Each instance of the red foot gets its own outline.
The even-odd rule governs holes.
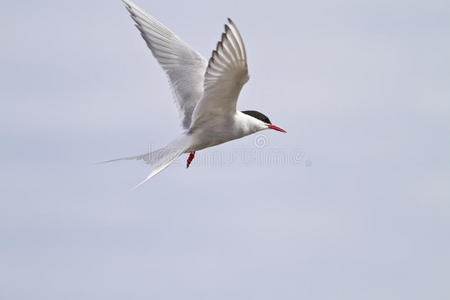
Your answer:
[[[190,152],[190,154],[187,161],[187,166],[185,167],[189,168],[190,165],[195,156],[195,150],[194,152]]]

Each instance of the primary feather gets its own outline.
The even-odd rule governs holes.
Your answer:
[[[204,84],[204,91],[203,96],[195,109],[193,116],[193,126],[195,126],[196,121],[206,117],[212,113],[230,115],[236,113],[236,104],[241,90],[243,86],[249,79],[246,51],[243,41],[236,26],[229,18],[229,25],[225,25],[225,31],[222,35],[221,40],[217,43],[216,50],[213,51],[206,70]]]
[[[129,12],[147,45],[166,73],[167,73],[176,103],[179,110],[183,128],[187,129],[190,127],[192,115],[195,107],[202,97],[204,77],[207,65],[207,61],[198,53],[166,27],[129,0],[124,0],[126,7]]]

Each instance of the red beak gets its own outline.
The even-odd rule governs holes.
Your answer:
[[[271,124],[270,125],[269,123],[268,128],[279,131],[285,133],[287,133],[285,130],[275,125]]]

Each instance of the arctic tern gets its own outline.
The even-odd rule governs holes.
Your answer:
[[[261,113],[253,110],[247,111],[236,111],[236,104],[243,85],[249,80],[246,51],[241,35],[232,20],[228,18],[228,22],[225,26],[225,31],[208,61],[166,27],[129,0],[123,0],[130,14],[147,45],[168,76],[177,107],[180,113],[184,133],[169,143],[166,147],[140,155],[115,159],[107,162],[122,160],[142,160],[152,166],[152,170],[149,176],[138,185],[142,184],[163,170],[176,160],[181,154],[188,153],[187,168],[191,163],[197,151],[249,135],[262,130],[271,129],[286,133],[284,129],[272,124],[268,117]]]

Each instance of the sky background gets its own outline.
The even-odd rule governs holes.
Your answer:
[[[244,87],[238,105],[240,110],[256,109],[287,130],[288,134],[268,131],[199,152],[188,171],[185,167],[187,155],[136,191],[128,191],[151,172],[148,166],[132,161],[97,166],[94,162],[141,153],[164,145],[181,132],[178,117],[165,76],[138,33],[121,1],[3,1],[0,5],[0,139],[0,298],[5,300],[34,299],[250,299],[266,300],[331,299],[450,299],[450,1],[226,1],[196,0],[183,2],[138,0],[139,4],[207,58],[220,37],[226,17],[232,17],[245,40],[251,80]]]

